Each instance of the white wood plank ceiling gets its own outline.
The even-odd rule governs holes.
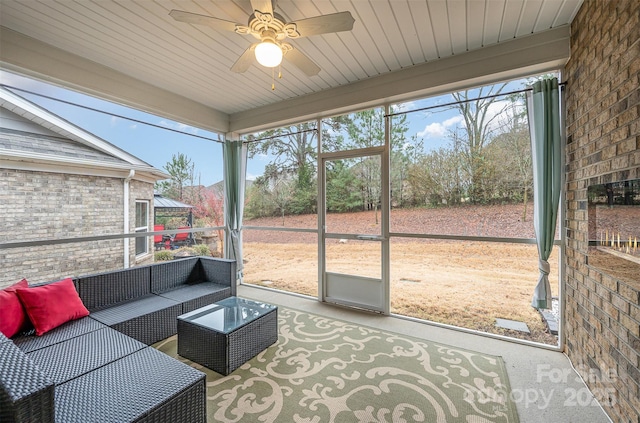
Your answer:
[[[349,11],[355,19],[353,31],[313,36],[290,41],[294,46],[313,60],[322,69],[318,75],[309,77],[285,61],[282,67],[283,78],[276,81],[276,91],[271,90],[271,71],[256,64],[243,74],[231,72],[230,67],[254,39],[250,36],[216,30],[209,27],[177,22],[168,15],[173,8],[245,24],[252,9],[249,0],[0,0],[0,23],[4,28],[47,44],[219,112],[222,117],[259,109],[291,99],[340,87],[422,64],[456,56],[566,25],[571,22],[583,0],[329,0],[277,0],[276,11],[289,22],[324,14]],[[29,65],[2,60],[4,67],[13,70]],[[69,75],[66,85],[79,87],[84,85]]]

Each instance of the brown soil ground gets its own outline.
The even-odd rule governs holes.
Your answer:
[[[539,313],[529,305],[538,276],[536,245],[483,242],[427,240],[393,237],[391,243],[391,305],[393,313],[556,345],[557,338],[548,333]],[[317,234],[246,229],[244,233],[245,282],[293,292],[318,296]],[[523,205],[501,205],[497,206],[471,206],[430,209],[392,210],[390,231],[395,232],[521,238],[533,238],[530,204],[527,220],[522,222]],[[327,270],[379,278],[379,245],[370,242],[329,240],[327,247]],[[330,230],[337,233],[375,233],[379,230],[374,211],[333,215],[327,221]],[[285,217],[284,227],[315,228],[318,222],[315,215]],[[496,317],[524,322],[529,326],[530,334],[495,327]],[[283,227],[282,218],[263,218],[244,221],[248,226]],[[552,270],[550,277],[553,295],[557,295],[558,253],[556,248],[550,259]]]

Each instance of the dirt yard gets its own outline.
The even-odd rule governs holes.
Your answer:
[[[530,306],[532,293],[538,277],[537,252],[535,245],[458,241],[423,240],[393,237],[391,243],[391,305],[393,313],[494,333],[553,344],[557,344],[557,338],[548,333],[539,313]],[[318,288],[317,249],[317,235],[274,231],[246,230],[244,234],[245,282],[315,296]],[[406,210],[392,211],[391,232],[471,235],[498,237],[533,237],[533,227],[530,215],[526,222],[521,222],[522,206],[465,207],[430,210]],[[374,243],[359,241],[340,242],[333,240],[327,244],[327,265],[329,271],[346,272],[366,276],[379,276],[379,247]],[[377,228],[373,212],[334,215],[327,221],[331,230],[340,233],[376,233]],[[530,334],[495,327],[495,318],[500,318],[524,322],[529,326]],[[285,218],[285,227],[316,228],[316,215]],[[550,259],[552,270],[550,277],[553,295],[557,296],[558,252],[557,248]],[[246,220],[245,225],[269,227],[282,226],[282,218]]]

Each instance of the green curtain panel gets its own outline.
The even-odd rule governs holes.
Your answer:
[[[539,265],[540,275],[533,295],[532,306],[538,309],[551,309],[551,291],[548,277],[550,270],[548,259],[552,251],[555,235],[561,189],[562,170],[561,165],[562,144],[561,135],[561,121],[558,83],[557,78],[538,81],[531,86],[532,90],[527,93],[527,104],[532,147],[533,174],[534,184],[534,226],[539,256]]]
[[[225,192],[225,219],[226,233],[224,249],[225,257],[236,260],[237,264],[237,278],[242,279],[243,264],[242,243],[241,233],[243,216],[244,200],[244,195],[246,179],[246,170],[247,150],[241,141],[233,141],[226,140],[223,147]]]

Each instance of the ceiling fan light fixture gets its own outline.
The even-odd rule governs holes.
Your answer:
[[[277,66],[281,64],[283,56],[283,52],[280,46],[273,42],[265,40],[257,45],[255,48],[255,56],[257,61],[263,66],[272,68]]]

